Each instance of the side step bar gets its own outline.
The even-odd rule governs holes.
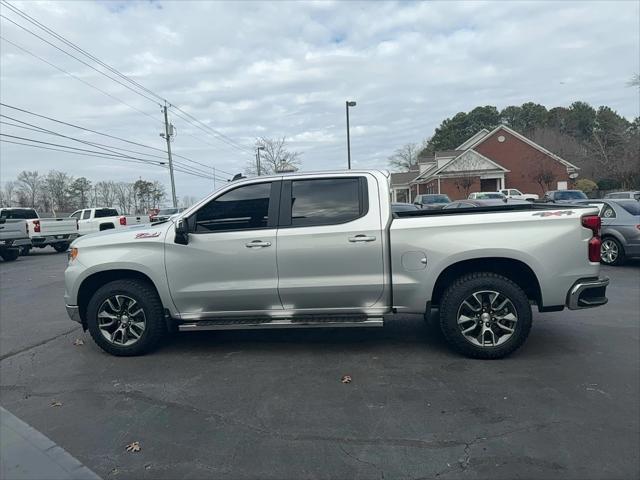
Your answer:
[[[275,319],[232,319],[204,320],[193,322],[185,323],[178,325],[179,331],[231,330],[258,329],[293,328],[318,328],[363,327],[382,327],[384,323],[382,317],[339,317],[303,318]]]

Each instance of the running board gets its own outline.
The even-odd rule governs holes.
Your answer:
[[[194,322],[179,324],[178,327],[179,331],[229,330],[258,329],[295,328],[330,328],[353,327],[382,327],[384,323],[382,317],[328,317],[308,318],[302,317],[283,319],[248,319],[244,318],[232,319],[205,320]]]

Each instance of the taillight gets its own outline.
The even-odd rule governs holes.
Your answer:
[[[120,225],[125,226],[127,223],[126,218],[125,216],[121,216],[119,220]]]
[[[591,229],[594,235],[599,235],[601,226],[601,218],[597,215],[589,215],[581,217],[583,227]]]
[[[34,232],[36,233],[40,233],[41,231],[40,225],[40,221],[38,220],[34,220],[33,224],[34,228]]]
[[[600,262],[601,258],[601,241],[600,237],[601,219],[598,215],[588,215],[581,218],[582,226],[591,230],[593,235],[588,244],[588,257],[590,262]]]

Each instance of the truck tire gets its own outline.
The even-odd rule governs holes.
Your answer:
[[[607,236],[602,239],[601,248],[601,263],[612,266],[616,266],[624,263],[625,257],[624,247],[621,244],[617,239],[611,236]]]
[[[3,260],[8,262],[10,261],[14,261],[19,257],[20,251],[18,248],[14,248],[16,249],[11,249],[3,250],[0,254]]]
[[[30,252],[31,248],[31,246],[24,246],[20,248],[20,256],[28,256]]]
[[[66,252],[68,249],[70,244],[68,242],[64,242],[62,243],[56,243],[52,245],[55,250],[59,253]]]
[[[444,293],[440,306],[440,326],[444,337],[453,349],[468,357],[482,359],[497,359],[507,356],[521,346],[529,335],[532,317],[530,304],[526,295],[518,285],[506,277],[490,272],[477,272],[462,276],[452,283]]]
[[[90,299],[87,308],[87,327],[95,343],[108,353],[118,356],[132,356],[144,354],[152,350],[158,346],[166,331],[162,304],[154,288],[146,282],[138,280],[117,280],[108,283],[98,289]]]

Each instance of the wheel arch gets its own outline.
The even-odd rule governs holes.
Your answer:
[[[139,271],[126,269],[103,270],[92,274],[83,280],[78,290],[77,301],[80,316],[83,327],[86,329],[87,319],[86,320],[87,307],[92,294],[98,289],[109,282],[117,280],[140,280],[150,285],[155,291],[161,301],[161,297],[156,286],[150,277]]]
[[[462,260],[451,265],[442,271],[435,282],[431,299],[431,305],[438,306],[446,288],[458,278],[466,274],[476,272],[489,272],[499,274],[511,280],[519,286],[525,293],[530,300],[537,304],[539,308],[542,307],[542,295],[540,285],[537,277],[533,270],[527,264],[522,261],[510,258],[498,257],[488,257],[484,258],[479,258]]]

